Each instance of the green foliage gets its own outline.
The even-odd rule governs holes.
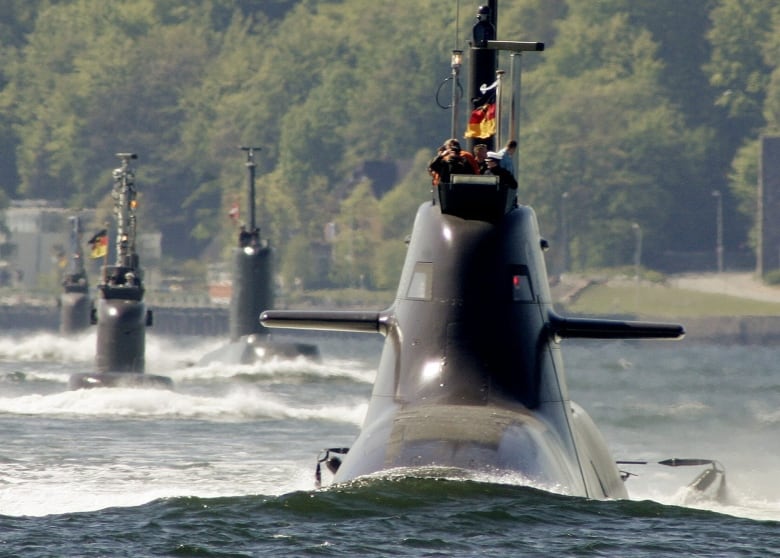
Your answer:
[[[383,224],[382,237],[386,239],[402,239],[411,233],[416,212],[420,204],[431,199],[431,178],[427,172],[427,166],[433,155],[433,150],[422,149],[417,153],[409,168],[409,172],[394,189],[385,196],[379,203],[379,216]]]
[[[680,225],[688,223],[686,206],[679,203],[681,194],[689,199],[700,193],[703,185],[682,180],[693,176],[701,161],[694,132],[687,129],[679,112],[664,96],[657,80],[661,66],[654,57],[655,47],[648,34],[632,27],[624,15],[614,15],[599,23],[584,20],[580,14],[562,22],[556,51],[550,53],[548,63],[528,77],[532,110],[531,122],[525,128],[530,139],[523,144],[520,199],[536,207],[541,221],[549,227],[560,223],[556,213],[562,196],[566,193],[569,205],[578,209],[568,213],[567,224],[572,243],[573,262],[584,268],[617,264],[631,260],[631,243],[623,240],[633,221],[642,224],[647,241],[646,257],[653,261],[657,249],[680,237]],[[582,57],[579,53],[581,44],[587,44],[590,56]]]
[[[336,220],[336,237],[333,247],[333,255],[330,279],[333,283],[361,288],[373,286],[375,282],[373,274],[373,260],[381,233],[376,215],[377,214],[376,201],[371,192],[369,182],[361,182],[341,205],[340,213]]]
[[[780,304],[740,298],[739,297],[669,288],[658,284],[650,284],[645,282],[623,281],[615,284],[601,284],[588,287],[577,298],[574,302],[566,307],[566,311],[591,315],[630,315],[638,317],[663,317],[677,319],[688,317],[717,316],[780,316]]]
[[[144,230],[162,230],[164,254],[177,259],[193,259],[216,237],[232,247],[235,232],[226,212],[237,200],[245,217],[246,166],[238,145],[257,145],[257,221],[276,249],[285,281],[299,277],[306,284],[393,287],[417,207],[430,197],[430,179],[424,168],[449,129],[450,112],[436,108],[433,96],[441,80],[449,76],[450,49],[466,49],[475,12],[462,7],[459,14],[441,4],[350,0],[9,0],[0,3],[0,198],[44,198],[72,206],[106,206],[115,151],[133,150],[141,156],[136,166]],[[726,237],[736,246],[748,237],[754,206],[758,134],[780,133],[780,6],[756,0],[598,0],[516,0],[499,6],[499,39],[545,41],[547,51],[523,56],[519,199],[536,207],[546,237],[560,238],[564,202],[572,265],[580,268],[631,263],[635,248],[634,222],[643,231],[642,265],[661,265],[668,250],[694,251],[712,240],[712,189],[724,192]],[[367,182],[352,174],[366,160],[399,161],[407,172],[381,200],[374,200]],[[323,240],[323,229],[336,221],[338,234],[332,245]]]
[[[732,163],[732,167],[729,177],[731,191],[737,202],[738,210],[744,215],[749,217],[755,215],[758,197],[757,191],[759,169],[760,141],[756,140],[748,143],[739,149]],[[758,234],[758,224],[756,221],[750,231],[749,238],[751,246],[757,246]]]
[[[316,268],[311,265],[313,258],[313,254],[309,243],[305,237],[297,236],[290,239],[286,245],[286,256],[282,261],[281,269],[280,269],[284,285],[290,288],[296,285],[306,286],[318,283],[317,278],[314,274]]]
[[[764,274],[763,279],[766,284],[773,285],[780,285],[780,270],[776,269]]]
[[[396,288],[403,266],[407,251],[406,243],[398,239],[392,239],[379,242],[376,248],[372,277],[376,288],[381,289],[391,290]]]
[[[762,56],[761,48],[750,48],[749,45],[762,45],[766,43],[772,29],[772,11],[778,9],[771,2],[736,0],[721,0],[711,13],[712,26],[708,33],[708,37],[713,47],[711,60],[706,66],[712,85],[721,93],[717,100],[717,104],[726,107],[731,117],[745,119],[749,126],[760,126],[761,108],[769,75],[772,71]]]

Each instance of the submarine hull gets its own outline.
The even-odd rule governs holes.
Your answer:
[[[427,203],[419,209],[392,313],[393,317],[363,430],[335,475],[336,483],[395,467],[453,467],[473,472],[516,475],[529,484],[568,494],[600,498],[619,498],[628,496],[618,470],[597,428],[583,410],[568,399],[559,347],[546,325],[552,306],[540,244],[541,240],[534,212],[525,206],[504,214],[500,203],[482,215],[468,219],[444,213],[439,205]]]
[[[315,345],[297,342],[285,342],[273,339],[269,335],[257,334],[241,336],[237,341],[231,342],[203,356],[198,363],[199,367],[213,363],[234,364],[252,364],[256,362],[275,358],[290,359],[301,357],[316,361],[320,360],[319,348]]]
[[[173,381],[169,378],[164,376],[133,372],[90,372],[73,374],[69,377],[69,389],[73,390],[105,387],[120,388],[143,388],[166,389],[173,389]]]
[[[78,333],[89,328],[90,324],[91,301],[87,292],[65,292],[60,295],[59,303],[60,309],[60,315],[59,330],[61,334],[68,335]]]
[[[96,367],[99,372],[130,372],[143,373],[145,366],[145,331],[148,319],[146,307],[142,300],[112,299],[99,299],[96,310],[97,314],[97,342]]]
[[[334,483],[398,468],[455,468],[470,474],[510,475],[524,484],[566,494],[595,498],[626,498],[627,493],[616,464],[596,426],[584,410],[569,399],[550,294],[536,215],[530,207],[521,206],[504,213],[506,193],[475,180],[448,192],[454,197],[444,203],[423,203],[418,211],[393,306],[381,312],[265,311],[261,318],[267,326],[382,333],[386,338],[372,395],[360,434],[335,472]],[[626,336],[619,325],[599,320],[573,324],[562,332],[583,335],[592,328]],[[665,329],[640,329],[644,335],[667,334]]]
[[[432,405],[401,409],[391,417],[372,426],[354,444],[334,477],[334,482],[342,482],[381,471],[396,469],[437,467],[460,470],[465,476],[487,475],[558,493],[586,496],[595,492],[597,497],[626,497],[625,490],[618,475],[612,476],[610,491],[586,485],[572,448],[546,420],[522,407]]]
[[[273,252],[271,247],[247,246],[234,250],[234,256],[233,285],[231,299],[229,319],[230,329],[230,338],[233,343],[243,336],[254,333],[269,334],[268,330],[259,323],[258,316],[263,310],[273,307],[273,279],[272,258]]]
[[[98,326],[97,335],[96,372],[76,373],[69,377],[69,390],[109,387],[173,389],[173,381],[167,377],[145,373],[145,329],[152,316],[141,300],[113,299],[99,299],[95,311]]]
[[[286,342],[272,338],[269,329],[261,325],[258,319],[261,312],[273,306],[273,286],[272,249],[267,246],[246,246],[235,250],[234,255],[233,287],[230,306],[229,322],[231,342],[203,356],[197,364],[201,366],[217,362],[225,364],[252,364],[256,362],[274,358],[292,358],[303,357],[314,360],[321,359],[317,345],[298,342]]]

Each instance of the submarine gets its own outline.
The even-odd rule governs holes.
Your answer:
[[[630,476],[612,456],[603,435],[585,409],[569,398],[561,343],[567,339],[682,339],[685,332],[681,324],[562,316],[553,307],[544,254],[549,244],[542,236],[534,209],[515,202],[515,191],[490,175],[453,174],[433,187],[430,200],[422,203],[417,210],[394,301],[387,309],[376,311],[323,311],[267,310],[259,317],[264,326],[379,334],[385,339],[365,419],[351,448],[325,448],[317,459],[315,484],[321,487],[323,463],[332,474],[332,484],[392,473],[427,476],[441,473],[466,478],[498,478],[552,492],[595,499],[627,499],[626,481]],[[496,2],[480,7],[470,52],[472,63],[495,63],[497,48],[543,51],[543,44],[496,42],[484,23],[495,25]],[[717,492],[722,470],[714,465],[689,486]],[[710,460],[680,459],[661,464],[673,466],[712,464]]]
[[[116,153],[122,165],[113,171],[114,184],[112,193],[116,226],[115,250],[116,256],[114,265],[104,264],[101,269],[101,277],[97,287],[97,296],[90,313],[90,323],[97,326],[95,372],[76,373],[69,377],[69,389],[104,387],[134,387],[173,388],[173,382],[169,377],[145,374],[145,340],[146,328],[153,325],[153,315],[144,302],[143,270],[136,249],[137,221],[136,211],[137,205],[134,173],[129,161],[137,159],[136,153]],[[98,233],[104,240],[105,251],[104,262],[108,261],[108,230]]]
[[[246,207],[248,223],[240,227],[233,253],[232,290],[229,311],[229,343],[203,356],[197,364],[202,366],[217,362],[225,364],[248,364],[272,358],[289,358],[304,357],[314,360],[320,360],[319,348],[313,344],[291,341],[283,341],[272,337],[270,330],[261,325],[257,318],[263,310],[273,308],[274,300],[273,260],[274,252],[268,241],[260,238],[260,231],[256,224],[255,207],[255,151],[259,151],[261,147],[239,146],[241,150],[246,152],[246,166],[248,173]]]
[[[59,332],[63,335],[71,335],[87,330],[90,325],[91,299],[90,299],[88,279],[83,260],[83,252],[81,244],[83,230],[80,217],[76,215],[70,217],[69,245],[70,255],[65,273],[62,280],[62,286],[63,290],[58,298],[59,316]]]

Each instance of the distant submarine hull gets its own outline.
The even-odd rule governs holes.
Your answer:
[[[79,373],[71,375],[69,382],[70,389],[76,389],[100,387],[144,387],[171,388],[173,384],[170,378],[144,373],[145,363],[145,329],[150,318],[143,300],[115,299],[100,298],[95,309],[97,324],[97,341],[96,364],[97,372]]]
[[[249,246],[234,250],[234,266],[229,320],[231,342],[203,356],[198,363],[199,367],[214,363],[247,365],[274,358],[288,359],[302,357],[313,360],[321,359],[317,345],[293,341],[289,342],[276,339],[271,336],[270,331],[259,323],[258,319],[261,312],[272,307],[274,298],[273,287],[272,249],[267,246]]]
[[[59,330],[61,334],[66,335],[77,333],[88,329],[90,325],[90,320],[91,300],[87,292],[80,292],[73,291],[61,293],[59,301],[60,311],[60,323]]]
[[[236,341],[231,342],[203,356],[198,363],[199,367],[215,363],[248,365],[260,361],[266,361],[274,358],[291,359],[302,357],[315,361],[319,361],[321,357],[317,346],[312,344],[280,341],[272,338],[267,334],[251,334],[242,336]]]

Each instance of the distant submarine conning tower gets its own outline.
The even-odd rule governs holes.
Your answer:
[[[145,364],[145,328],[152,325],[152,312],[146,308],[144,301],[143,273],[136,250],[137,221],[136,214],[137,205],[133,171],[130,167],[130,161],[138,158],[135,153],[116,153],[122,162],[121,166],[113,171],[114,184],[112,193],[116,226],[116,237],[115,241],[116,259],[114,265],[105,264],[102,269],[100,282],[97,286],[98,295],[91,317],[92,323],[97,324],[96,363],[97,374],[74,374],[70,380],[71,388],[109,386],[137,386],[170,387],[172,381],[165,377],[144,374]]]
[[[259,360],[276,357],[293,358],[301,356],[317,360],[320,356],[317,345],[293,341],[280,341],[271,337],[270,330],[259,322],[260,313],[274,307],[273,251],[267,240],[260,239],[260,231],[255,218],[255,176],[256,164],[254,160],[255,151],[259,151],[261,147],[239,146],[246,153],[247,185],[246,212],[248,221],[241,225],[233,255],[232,290],[229,313],[230,343],[201,357],[199,364],[204,365],[215,362],[231,364],[251,364]]]
[[[89,285],[83,259],[83,251],[81,246],[82,232],[81,220],[79,216],[70,216],[69,260],[62,282],[63,291],[59,297],[60,321],[60,333],[65,335],[77,333],[88,328],[90,324],[90,308]]]
[[[273,251],[267,242],[261,242],[259,229],[256,224],[255,213],[255,169],[254,152],[259,151],[261,147],[250,147],[243,146],[239,148],[247,153],[246,165],[248,173],[247,196],[246,209],[248,222],[242,225],[238,237],[238,249],[234,250],[234,267],[229,321],[231,342],[236,342],[243,336],[253,334],[268,334],[269,330],[260,324],[258,318],[262,311],[273,307],[273,270],[272,263]]]

